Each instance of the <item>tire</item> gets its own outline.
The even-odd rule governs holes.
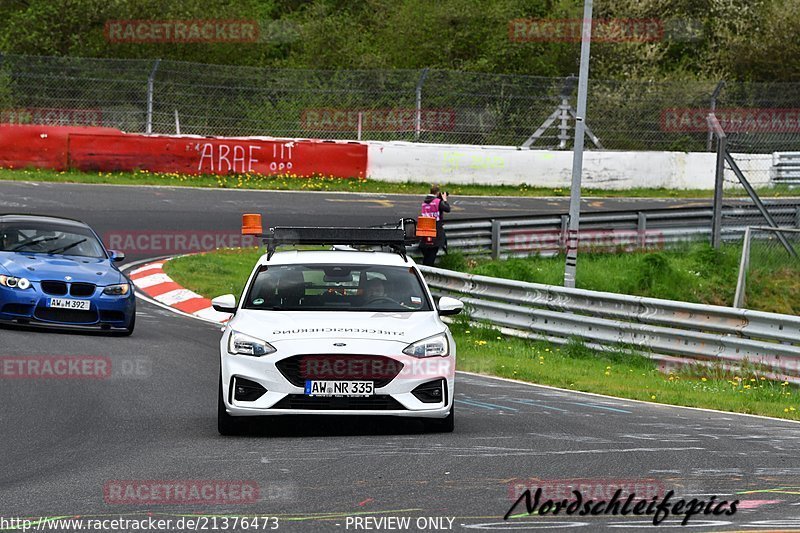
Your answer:
[[[222,392],[222,384],[221,371],[218,388],[218,431],[220,435],[229,436],[239,435],[243,433],[244,424],[241,420],[228,414],[226,410]]]
[[[442,419],[430,419],[428,418],[422,420],[426,431],[432,433],[452,433],[454,430],[454,418],[455,406],[453,405],[448,416]]]

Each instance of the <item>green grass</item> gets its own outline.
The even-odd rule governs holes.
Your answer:
[[[700,243],[670,250],[614,254],[608,253],[579,253],[576,286],[585,289],[726,306],[732,305],[736,286],[742,244],[723,245],[718,251],[705,244]],[[747,308],[787,314],[800,314],[800,262],[789,258],[785,251],[774,243],[770,245],[754,242],[751,251],[751,264],[747,280]],[[520,258],[496,261],[477,258],[468,258],[454,252],[440,258],[438,266],[454,270],[489,276],[555,285],[563,285],[564,256]]]
[[[660,403],[698,407],[800,420],[800,389],[791,385],[762,379],[757,369],[742,368],[739,373],[729,373],[717,368],[693,368],[670,374],[660,371],[656,363],[640,354],[630,351],[596,352],[575,341],[562,347],[545,342],[507,336],[492,328],[468,324],[466,316],[461,316],[450,326],[458,347],[458,369],[576,390]],[[254,265],[261,254],[255,249],[226,250],[177,258],[165,264],[165,271],[178,283],[207,297],[212,297],[231,292],[238,297]],[[526,266],[502,272],[528,273]],[[700,260],[709,253],[699,248],[694,252]],[[511,268],[507,266],[489,267],[485,262],[481,268]],[[645,254],[629,254],[644,260]],[[468,266],[468,261],[461,256],[462,266]]]
[[[661,372],[655,362],[633,352],[596,352],[575,341],[563,347],[503,335],[494,329],[471,326],[458,321],[450,326],[458,348],[457,366],[460,370],[515,379],[574,390],[658,403],[715,409],[742,413],[757,414],[797,420],[800,407],[800,389],[791,385],[764,379],[756,372],[743,370],[737,374],[725,373],[715,369],[693,368],[674,373]]]
[[[101,172],[57,171],[37,169],[22,169],[16,170],[0,168],[0,180],[128,185],[184,186],[209,188],[310,191],[419,194],[427,191],[431,182],[421,177],[419,181],[396,183],[383,182],[359,178],[344,178],[322,177],[304,178],[288,176],[266,176],[250,174],[218,176],[212,175],[190,175],[174,173],[154,173],[146,171],[128,172]],[[570,188],[547,188],[530,186],[450,184],[440,184],[442,189],[458,196],[522,196],[539,197],[544,196],[569,197]],[[710,198],[713,191],[638,188],[625,190],[582,189],[584,197],[642,197],[665,198]],[[795,196],[797,192],[785,186],[759,189],[759,194],[765,197]],[[727,196],[745,196],[744,191],[738,188],[726,192]]]
[[[189,255],[171,260],[164,264],[164,271],[178,283],[184,287],[204,296],[211,298],[230,293],[235,295],[238,301],[247,280],[256,262],[262,254],[258,249],[233,249],[221,250],[208,254]]]

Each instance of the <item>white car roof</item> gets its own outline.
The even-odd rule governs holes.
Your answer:
[[[415,266],[414,260],[408,256],[407,262],[397,253],[385,252],[351,251],[319,250],[312,251],[291,250],[274,253],[271,259],[267,261],[267,253],[259,259],[258,265],[295,264],[354,264],[400,266]]]

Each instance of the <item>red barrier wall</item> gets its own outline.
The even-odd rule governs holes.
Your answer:
[[[286,174],[301,176],[323,175],[347,178],[365,176],[367,168],[367,144],[308,140],[265,140],[253,138],[209,138],[158,136],[127,134],[112,128],[22,125],[0,125],[0,166],[13,168],[34,167],[62,170],[72,168],[89,171],[133,171],[139,169],[157,172],[174,172],[190,174],[211,174],[250,173],[267,175]]]
[[[107,136],[122,135],[122,131],[111,128],[32,125],[22,125],[0,124],[0,167],[13,168],[31,167],[64,170],[68,168],[68,140],[70,135],[78,133],[103,134]]]
[[[199,138],[129,135],[118,136],[86,134],[70,135],[70,166],[82,170],[122,171],[142,169],[158,172],[176,172],[190,174],[210,174],[251,173],[267,175],[274,174],[294,174],[298,176],[323,175],[341,177],[360,177],[366,175],[367,157],[367,148],[366,144],[313,141],[279,141],[242,138]]]

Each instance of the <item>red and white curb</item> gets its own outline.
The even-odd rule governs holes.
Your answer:
[[[203,297],[198,294],[183,287],[171,279],[163,270],[164,263],[170,259],[152,262],[128,272],[128,276],[140,291],[153,300],[163,305],[189,315],[213,322],[223,323],[230,319],[230,315],[214,310],[209,299]]]

